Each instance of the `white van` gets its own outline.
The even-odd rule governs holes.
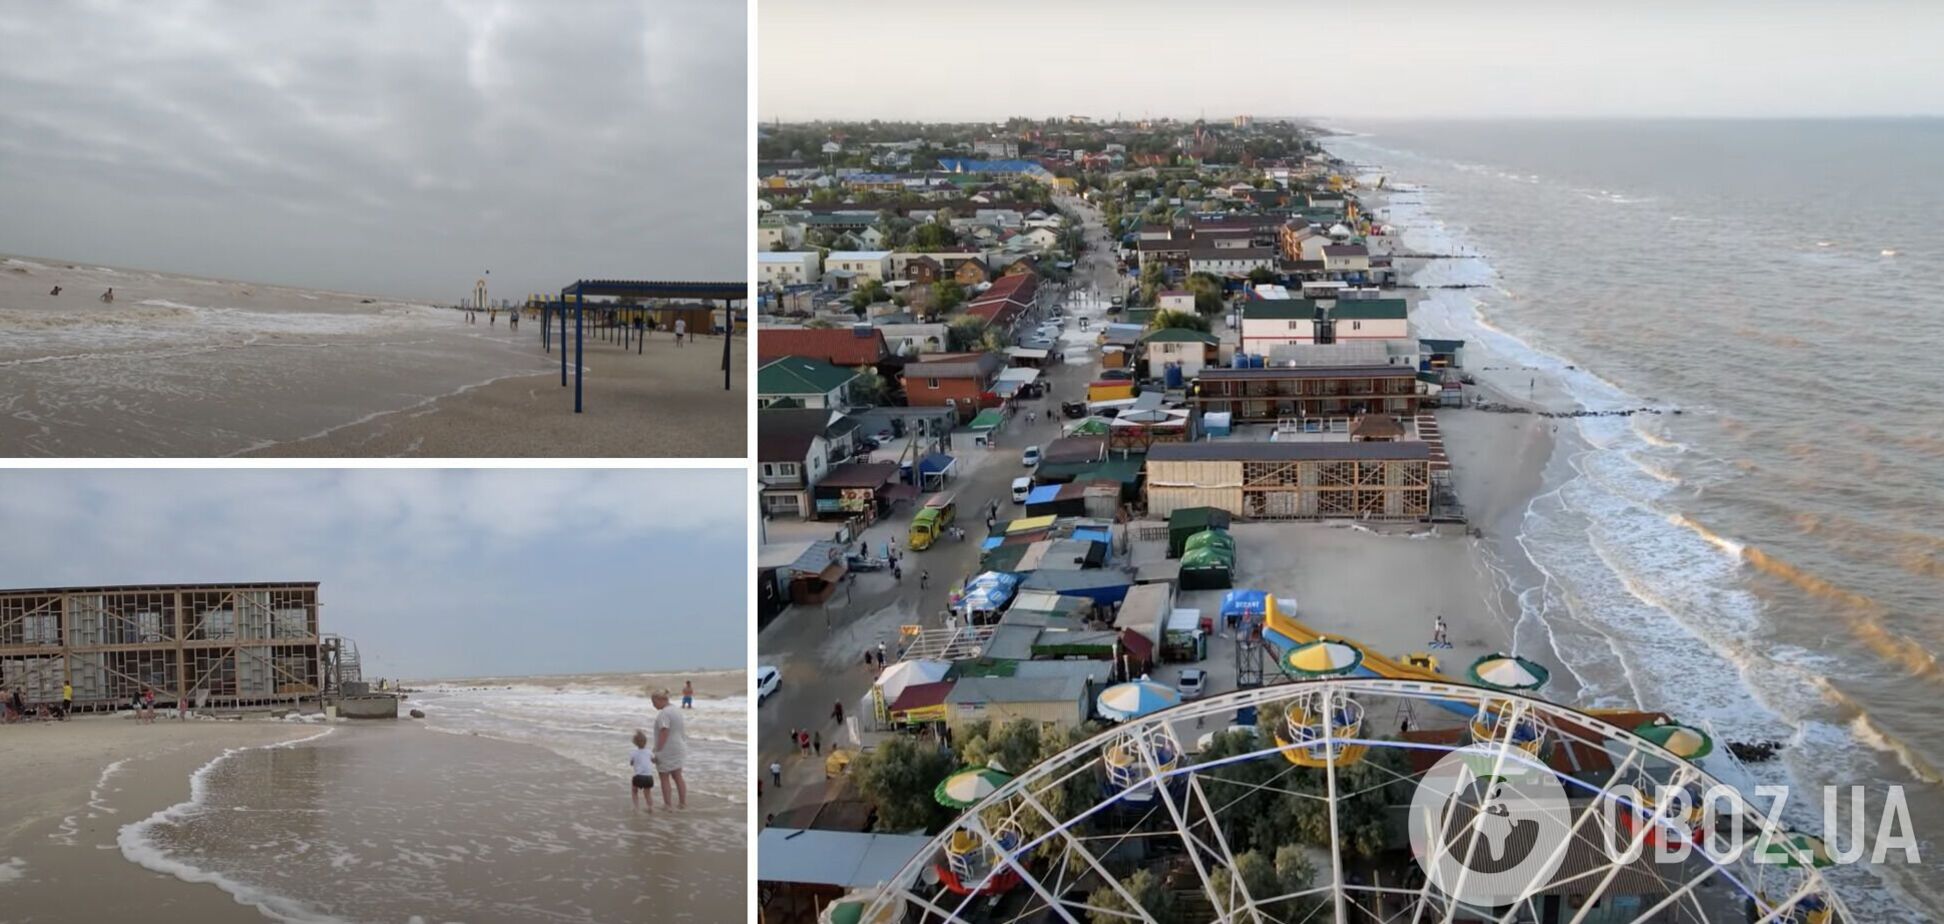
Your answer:
[[[1015,503],[1024,503],[1033,487],[1031,478],[1022,476],[1013,480],[1011,484],[1012,498]]]

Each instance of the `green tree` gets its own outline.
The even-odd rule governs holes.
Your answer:
[[[998,332],[990,327],[986,320],[976,317],[961,317],[950,324],[947,329],[947,349],[952,352],[965,351],[991,350],[995,351],[1003,348]]]
[[[1141,269],[1140,278],[1140,286],[1142,305],[1154,305],[1158,293],[1166,283],[1166,273],[1160,260],[1154,260]]]
[[[1040,761],[1041,737],[1038,723],[1021,718],[992,729],[988,721],[975,722],[957,736],[966,765],[983,766],[997,759],[1006,772],[1017,774]]]
[[[1225,917],[1236,917],[1248,901],[1262,903],[1267,899],[1282,894],[1275,865],[1259,851],[1250,850],[1235,856],[1234,871],[1220,866],[1210,873],[1209,884],[1216,910]],[[1259,904],[1261,910],[1268,910]]]
[[[916,226],[911,232],[910,237],[911,247],[922,252],[935,252],[957,244],[957,235],[948,225],[937,222],[929,222]]]
[[[902,736],[894,736],[874,749],[860,754],[851,765],[850,774],[859,791],[877,806],[879,828],[886,831],[937,830],[951,818],[949,810],[938,804],[933,795],[934,788],[954,769],[951,758],[939,749]]]
[[[942,315],[954,310],[966,300],[966,292],[964,286],[951,279],[942,279],[931,283],[933,314]]]
[[[1144,867],[1120,883],[1138,905],[1139,909],[1159,924],[1172,924],[1179,918],[1173,897],[1162,880]],[[1123,924],[1135,914],[1136,908],[1130,906],[1120,893],[1105,885],[1090,893],[1086,904],[1091,924]]]
[[[814,204],[836,204],[840,199],[838,192],[831,188],[819,188],[811,193],[809,201]]]
[[[883,283],[875,279],[867,279],[854,289],[850,298],[851,305],[856,313],[863,316],[870,305],[886,300],[887,296]]]
[[[1187,278],[1186,289],[1195,296],[1195,310],[1201,314],[1210,315],[1220,314],[1224,306],[1223,286],[1220,280],[1208,273],[1194,273]]]
[[[1211,323],[1209,318],[1201,314],[1170,309],[1158,311],[1151,315],[1148,324],[1148,330],[1156,330],[1168,328],[1183,328],[1207,333],[1211,328]]]
[[[1256,267],[1249,272],[1248,276],[1249,282],[1259,285],[1268,284],[1274,282],[1277,277],[1274,272],[1265,267]]]

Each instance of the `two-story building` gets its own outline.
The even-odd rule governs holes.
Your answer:
[[[1203,413],[1231,413],[1233,423],[1270,423],[1286,418],[1311,417],[1352,417],[1370,412],[1409,416],[1417,412],[1421,393],[1415,369],[1409,365],[1317,366],[1203,369],[1191,393],[1196,407]]]
[[[1030,273],[1019,273],[1001,277],[965,305],[965,314],[983,319],[989,325],[999,330],[1009,340],[1017,330],[1020,323],[1037,304],[1038,278]]]
[[[1346,275],[1368,273],[1371,267],[1369,251],[1363,244],[1332,244],[1321,247],[1325,272]]]
[[[813,515],[812,492],[831,465],[830,441],[826,434],[832,418],[842,416],[832,410],[812,408],[775,408],[758,411],[758,467],[761,509],[766,516],[787,516],[808,519]]]
[[[953,407],[961,423],[968,421],[990,400],[993,383],[1006,362],[1001,355],[982,352],[924,354],[905,366],[903,379],[907,405],[915,407]]]
[[[882,282],[891,280],[891,251],[832,251],[824,259],[824,272],[837,278],[837,288],[848,288],[867,280]]]
[[[1338,299],[1328,310],[1329,332],[1332,341],[1341,343],[1363,340],[1401,340],[1409,337],[1408,304],[1405,299],[1389,298]]]
[[[1254,299],[1241,303],[1241,351],[1250,354],[1266,354],[1275,347],[1289,344],[1338,343],[1365,340],[1401,340],[1409,337],[1408,304],[1403,298],[1347,298],[1331,300],[1298,298],[1294,299]]]
[[[1198,239],[1190,251],[1188,265],[1191,273],[1206,273],[1219,277],[1244,278],[1257,269],[1274,270],[1275,250],[1269,247],[1257,247],[1220,241],[1204,242]]]
[[[815,284],[822,279],[820,254],[816,251],[790,251],[784,252],[758,251],[759,284],[767,288],[782,288],[792,286]]]
[[[857,371],[836,366],[818,359],[790,356],[773,360],[758,367],[757,406],[763,408],[778,406],[842,410],[849,407],[852,383],[859,377]],[[767,334],[759,332],[757,339],[759,344]]]
[[[1220,364],[1219,338],[1212,334],[1185,328],[1159,328],[1147,334],[1142,340],[1146,353],[1146,370],[1149,378],[1165,380],[1171,388],[1175,383],[1195,380],[1206,367]],[[1174,377],[1167,374],[1171,368],[1176,370]]]

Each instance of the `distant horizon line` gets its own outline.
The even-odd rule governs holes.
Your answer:
[[[1944,111],[1933,113],[1880,114],[1704,115],[1640,114],[1593,115],[1551,114],[1389,115],[1272,115],[1243,112],[1208,115],[1145,114],[1138,116],[1098,116],[1081,112],[1058,116],[1034,116],[1015,114],[1001,117],[948,119],[871,116],[819,116],[787,118],[772,115],[759,118],[758,125],[879,122],[930,125],[996,124],[1019,118],[1040,121],[1057,121],[1075,115],[1099,123],[1132,122],[1155,119],[1181,122],[1206,121],[1228,121],[1237,116],[1247,116],[1255,120],[1312,123],[1331,121],[1384,122],[1465,121],[1726,121],[1749,122],[1825,121],[1915,121],[1944,119]]]

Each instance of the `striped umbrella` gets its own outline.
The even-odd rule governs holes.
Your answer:
[[[1714,745],[1711,736],[1700,729],[1668,721],[1646,723],[1634,729],[1635,734],[1660,746],[1679,757],[1688,760],[1698,760],[1711,753]]]
[[[1103,716],[1116,721],[1123,721],[1143,716],[1178,704],[1180,700],[1178,691],[1170,687],[1151,681],[1142,680],[1123,683],[1106,688],[1097,698],[1097,709]]]
[[[1290,648],[1279,662],[1285,673],[1298,678],[1311,679],[1346,675],[1358,668],[1364,658],[1361,650],[1343,642],[1324,639]]]
[[[1533,690],[1542,686],[1549,680],[1549,672],[1542,666],[1525,658],[1503,653],[1493,653],[1480,658],[1471,665],[1468,672],[1470,678],[1475,684],[1507,690]]]
[[[950,775],[937,786],[934,792],[935,800],[948,808],[965,809],[982,801],[1012,779],[1011,775],[988,767],[967,767]]]

